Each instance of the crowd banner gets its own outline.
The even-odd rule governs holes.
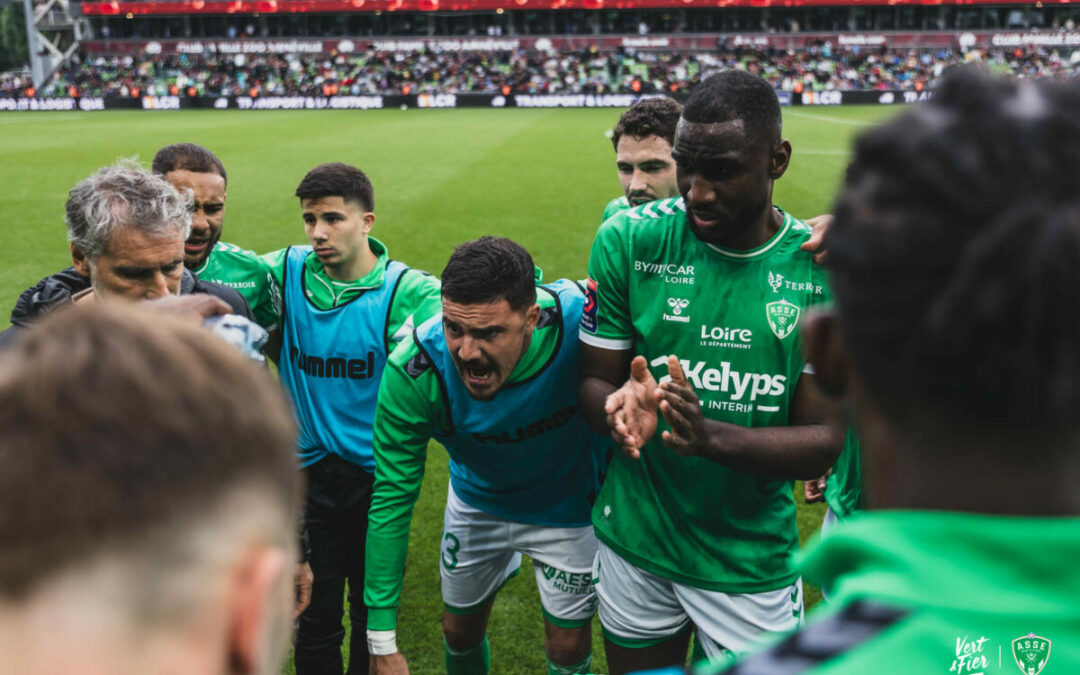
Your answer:
[[[172,111],[193,109],[261,111],[284,110],[345,110],[479,108],[627,108],[645,96],[630,94],[510,94],[471,93],[459,94],[424,93],[405,95],[358,95],[314,96],[294,95],[272,96],[184,96],[17,98],[0,98],[0,112],[86,112],[121,109],[155,111]],[[782,106],[888,105],[922,102],[931,95],[928,91],[825,91],[801,93],[776,92]],[[681,93],[674,97],[682,101],[687,97]]]

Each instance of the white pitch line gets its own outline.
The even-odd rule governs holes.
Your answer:
[[[853,120],[825,115],[821,115],[793,112],[788,110],[783,113],[784,116],[791,116],[809,119],[825,121],[854,126],[875,126],[877,123],[858,120]]]

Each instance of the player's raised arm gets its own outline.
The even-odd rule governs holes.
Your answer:
[[[661,413],[672,429],[662,433],[662,440],[669,449],[683,456],[699,456],[734,469],[773,478],[811,480],[824,474],[835,462],[843,445],[844,429],[833,406],[827,402],[818,390],[812,374],[805,373],[798,379],[792,404],[790,426],[752,428],[703,418],[701,405],[692,385],[687,379],[677,357],[672,356],[667,360],[671,381],[662,383],[655,391]]]

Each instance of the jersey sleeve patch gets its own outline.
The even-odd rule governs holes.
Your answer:
[[[851,650],[868,641],[884,630],[895,624],[908,615],[908,611],[860,600],[834,615],[797,632],[771,648],[742,661],[726,672],[726,675],[796,675],[807,672],[825,661]]]
[[[549,307],[541,310],[539,318],[536,327],[538,329],[544,328],[558,323],[559,317],[559,310],[555,307]]]
[[[426,352],[421,348],[416,355],[407,361],[404,365],[404,369],[407,375],[414,380],[418,379],[423,373],[429,370],[433,367],[433,362]]]
[[[581,324],[582,330],[595,335],[597,331],[598,324],[597,320],[598,306],[597,282],[590,278],[586,280],[585,293],[585,302],[582,313]]]

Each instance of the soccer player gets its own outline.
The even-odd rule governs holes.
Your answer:
[[[864,445],[867,511],[840,525],[802,560],[806,576],[832,590],[830,605],[799,633],[727,671],[734,674],[794,672],[823,675],[932,673],[1080,673],[1080,626],[1075,600],[1080,596],[1080,499],[1076,488],[1080,458],[1076,412],[1080,407],[1080,323],[1069,314],[1080,275],[1080,90],[1074,83],[997,79],[971,70],[958,72],[937,86],[932,100],[860,136],[827,242],[835,306],[804,323],[805,342],[823,388],[853,410]]]
[[[122,303],[86,303],[45,317],[0,357],[0,542],[0,651],[4,673],[126,674],[197,673],[201,675],[278,674],[289,640],[292,577],[300,490],[292,447],[293,429],[284,397],[265,370],[248,363],[229,345],[192,323]]]
[[[654,200],[678,196],[674,161],[671,156],[676,126],[681,112],[681,105],[669,97],[641,99],[624,112],[613,130],[612,140],[616,153],[616,164],[622,189],[624,194],[608,203],[603,212],[602,222],[622,210]]]
[[[280,321],[283,341],[278,365],[281,382],[291,397],[299,428],[298,452],[306,478],[305,525],[310,547],[310,564],[315,578],[310,607],[301,615],[294,652],[298,675],[342,673],[343,605],[346,583],[349,587],[351,634],[348,673],[367,673],[366,613],[362,597],[364,574],[364,544],[375,463],[371,447],[376,398],[386,361],[395,344],[418,323],[439,312],[439,282],[431,276],[389,258],[386,246],[369,235],[375,220],[373,186],[363,171],[342,163],[318,165],[307,173],[296,189],[309,246],[295,246],[264,256],[282,298]]]
[[[161,175],[181,192],[190,191],[193,196],[191,232],[184,246],[184,265],[201,279],[237,290],[249,304],[258,323],[268,330],[276,329],[276,288],[265,264],[254,252],[220,241],[225,217],[227,176],[224,165],[216,155],[205,147],[192,143],[179,143],[162,147],[155,155],[152,162],[152,170]]]
[[[802,615],[802,585],[787,559],[798,547],[792,480],[819,477],[835,461],[844,437],[805,370],[797,328],[806,310],[827,299],[823,272],[799,246],[810,236],[810,228],[772,204],[773,185],[787,169],[792,147],[781,135],[781,115],[776,95],[764,80],[745,72],[732,70],[710,78],[696,88],[685,105],[676,134],[674,152],[682,197],[644,204],[617,215],[601,227],[590,255],[587,309],[582,318],[582,407],[593,428],[610,433],[626,453],[617,453],[592,513],[599,542],[597,594],[611,673],[683,663],[691,624],[707,657],[745,652],[760,634],[797,627]]]
[[[506,238],[484,237],[458,247],[442,273],[442,315],[423,324],[393,353],[380,388],[375,428],[376,482],[368,532],[368,564],[364,598],[368,606],[370,647],[378,675],[408,673],[407,665],[396,644],[395,628],[413,506],[419,494],[429,439],[439,440],[450,454],[450,485],[444,521],[441,567],[447,675],[487,674],[491,657],[485,632],[495,594],[519,569],[522,552],[532,557],[543,610],[549,675],[586,673],[591,659],[590,621],[595,609],[591,572],[596,546],[588,511],[597,488],[597,465],[610,441],[588,429],[578,409],[576,385],[580,363],[577,332],[585,297],[577,283],[564,280],[543,287],[535,284],[533,259],[523,248]]]

